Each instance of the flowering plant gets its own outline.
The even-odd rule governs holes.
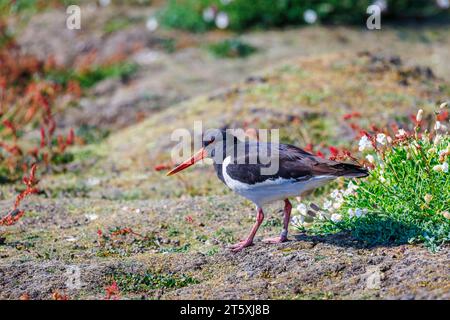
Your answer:
[[[370,169],[368,178],[349,183],[346,191],[334,190],[319,209],[313,212],[301,204],[296,208],[300,216],[294,217],[294,222],[302,229],[306,227],[313,232],[322,234],[342,231],[349,232],[357,239],[365,242],[370,245],[387,243],[424,242],[432,251],[436,251],[440,245],[450,240],[450,183],[449,174],[450,148],[450,137],[445,122],[448,116],[447,106],[444,102],[436,113],[436,121],[429,132],[423,117],[423,110],[419,111],[414,121],[416,125],[413,132],[398,128],[394,133],[387,131],[370,134],[365,132],[359,142],[359,149],[365,156],[365,166]]]

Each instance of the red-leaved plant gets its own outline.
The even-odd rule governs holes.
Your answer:
[[[80,95],[80,88],[78,83],[71,81],[64,86],[48,79],[47,74],[58,68],[52,58],[42,61],[33,56],[23,54],[13,39],[0,47],[0,177],[9,180],[15,180],[33,163],[44,162],[47,166],[57,154],[63,154],[68,146],[73,144],[75,139],[74,131],[70,130],[67,137],[56,133],[56,122],[54,116],[57,106],[63,107],[73,99]]]
[[[26,189],[19,194],[17,196],[12,209],[7,215],[0,219],[0,226],[9,226],[14,224],[24,215],[25,211],[18,208],[22,202],[28,195],[34,194],[38,192],[37,185],[38,181],[35,176],[36,174],[36,169],[37,167],[35,163],[31,168],[29,176],[25,176],[22,180],[26,187]]]

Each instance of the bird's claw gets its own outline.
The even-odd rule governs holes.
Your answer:
[[[239,252],[240,251],[246,247],[253,245],[253,243],[252,241],[244,240],[245,241],[241,241],[231,246],[230,247],[231,251],[235,252]]]
[[[274,244],[282,243],[288,241],[287,237],[283,237],[279,236],[278,237],[268,238],[263,240],[263,242],[267,243]]]

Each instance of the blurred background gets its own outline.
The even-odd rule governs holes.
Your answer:
[[[71,144],[76,142],[70,137],[72,129],[78,144],[96,143],[106,138],[111,132],[130,126],[183,100],[216,90],[242,80],[256,72],[290,58],[310,57],[339,52],[369,52],[378,56],[386,56],[400,64],[400,56],[408,63],[418,64],[432,69],[419,71],[445,78],[450,77],[450,66],[448,62],[450,5],[448,0],[355,1],[248,0],[129,0],[70,1],[2,0],[0,7],[0,62],[1,118],[0,135],[4,144],[0,152],[0,181],[15,180],[15,173],[36,160],[58,164],[71,162],[71,156],[62,154],[66,148],[62,140],[68,137]],[[367,9],[372,4],[378,5],[382,14],[380,30],[370,30],[366,27]],[[79,29],[71,30],[66,26],[71,12],[66,12],[67,6],[77,4],[81,13]],[[23,140],[23,144],[15,145],[16,139]],[[42,108],[42,100],[48,107]]]
[[[150,0],[49,1],[31,0],[2,0],[0,7],[0,60],[1,119],[0,134],[4,145],[0,152],[0,180],[14,179],[14,172],[34,161],[32,157],[58,164],[70,161],[71,157],[61,155],[58,149],[65,149],[61,140],[58,147],[58,135],[68,136],[73,128],[78,143],[86,144],[103,140],[113,131],[132,125],[181,101],[225,87],[265,68],[294,57],[310,57],[338,52],[369,52],[394,58],[401,57],[410,62],[431,68],[438,77],[450,77],[449,50],[449,0],[358,1],[246,0],[183,0],[172,1]],[[368,5],[376,4],[382,12],[381,30],[368,30],[366,25]],[[70,30],[65,23],[71,14],[65,10],[74,3],[80,7],[80,29]],[[13,140],[28,138],[36,142],[25,141],[24,150],[15,150]],[[12,161],[8,148],[14,153],[23,153]],[[48,110],[39,106],[40,99],[46,100]],[[9,123],[14,126],[15,136],[8,128]],[[22,159],[27,152],[32,158]]]

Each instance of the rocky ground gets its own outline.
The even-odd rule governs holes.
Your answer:
[[[450,290],[448,271],[450,257],[448,247],[433,255],[421,246],[404,245],[388,247],[366,248],[345,235],[318,237],[305,235],[292,230],[291,241],[280,246],[261,243],[260,238],[278,233],[281,226],[281,217],[276,207],[269,208],[268,217],[254,246],[240,253],[231,253],[226,247],[240,236],[244,236],[252,222],[254,213],[251,206],[231,196],[217,197],[198,197],[184,200],[146,201],[120,201],[69,199],[46,200],[36,199],[27,208],[29,215],[18,227],[8,232],[2,244],[0,272],[0,297],[5,299],[18,298],[26,292],[31,299],[49,299],[55,291],[66,294],[72,299],[105,297],[104,288],[116,280],[121,290],[121,298],[194,299],[435,299],[448,299]],[[109,229],[126,227],[148,238],[133,235],[119,236],[114,240],[98,240],[97,229],[107,233]],[[67,288],[67,282],[73,277],[71,272],[75,267],[80,273],[80,288]]]
[[[215,178],[211,168],[204,164],[171,179],[153,168],[159,165],[170,165],[171,133],[176,128],[193,129],[193,120],[203,120],[204,127],[245,126],[280,128],[283,141],[304,145],[308,143],[351,146],[355,137],[341,116],[357,110],[365,115],[358,122],[362,126],[390,124],[393,120],[405,124],[419,106],[427,110],[450,95],[450,68],[446,61],[450,43],[449,31],[436,27],[413,28],[392,26],[381,32],[371,32],[348,28],[317,27],[243,34],[243,38],[261,50],[247,59],[221,60],[213,57],[203,48],[203,43],[231,36],[226,33],[211,33],[195,36],[167,30],[145,31],[145,20],[154,11],[122,8],[119,14],[109,7],[100,12],[86,12],[87,26],[80,35],[60,28],[65,13],[54,10],[36,15],[17,38],[26,51],[45,56],[53,52],[60,63],[70,65],[89,48],[96,48],[100,62],[121,50],[140,69],[129,79],[106,79],[91,89],[78,106],[60,115],[62,126],[92,125],[109,129],[113,133],[106,139],[87,146],[73,148],[75,162],[41,178],[41,195],[31,197],[25,206],[26,215],[16,226],[0,228],[0,299],[15,299],[26,294],[33,299],[50,299],[55,291],[75,299],[105,297],[105,287],[116,281],[122,298],[179,299],[450,299],[449,246],[434,255],[420,245],[403,245],[368,248],[345,234],[315,237],[291,228],[291,241],[281,245],[262,244],[261,237],[278,234],[281,227],[281,203],[267,209],[267,216],[254,246],[240,253],[231,253],[227,247],[247,234],[254,220],[254,209],[250,203],[229,193]],[[19,185],[2,185],[0,189],[0,212],[8,212]],[[114,16],[125,17],[129,23],[117,30],[106,32],[105,26]],[[310,201],[327,191],[323,190],[306,198]]]

